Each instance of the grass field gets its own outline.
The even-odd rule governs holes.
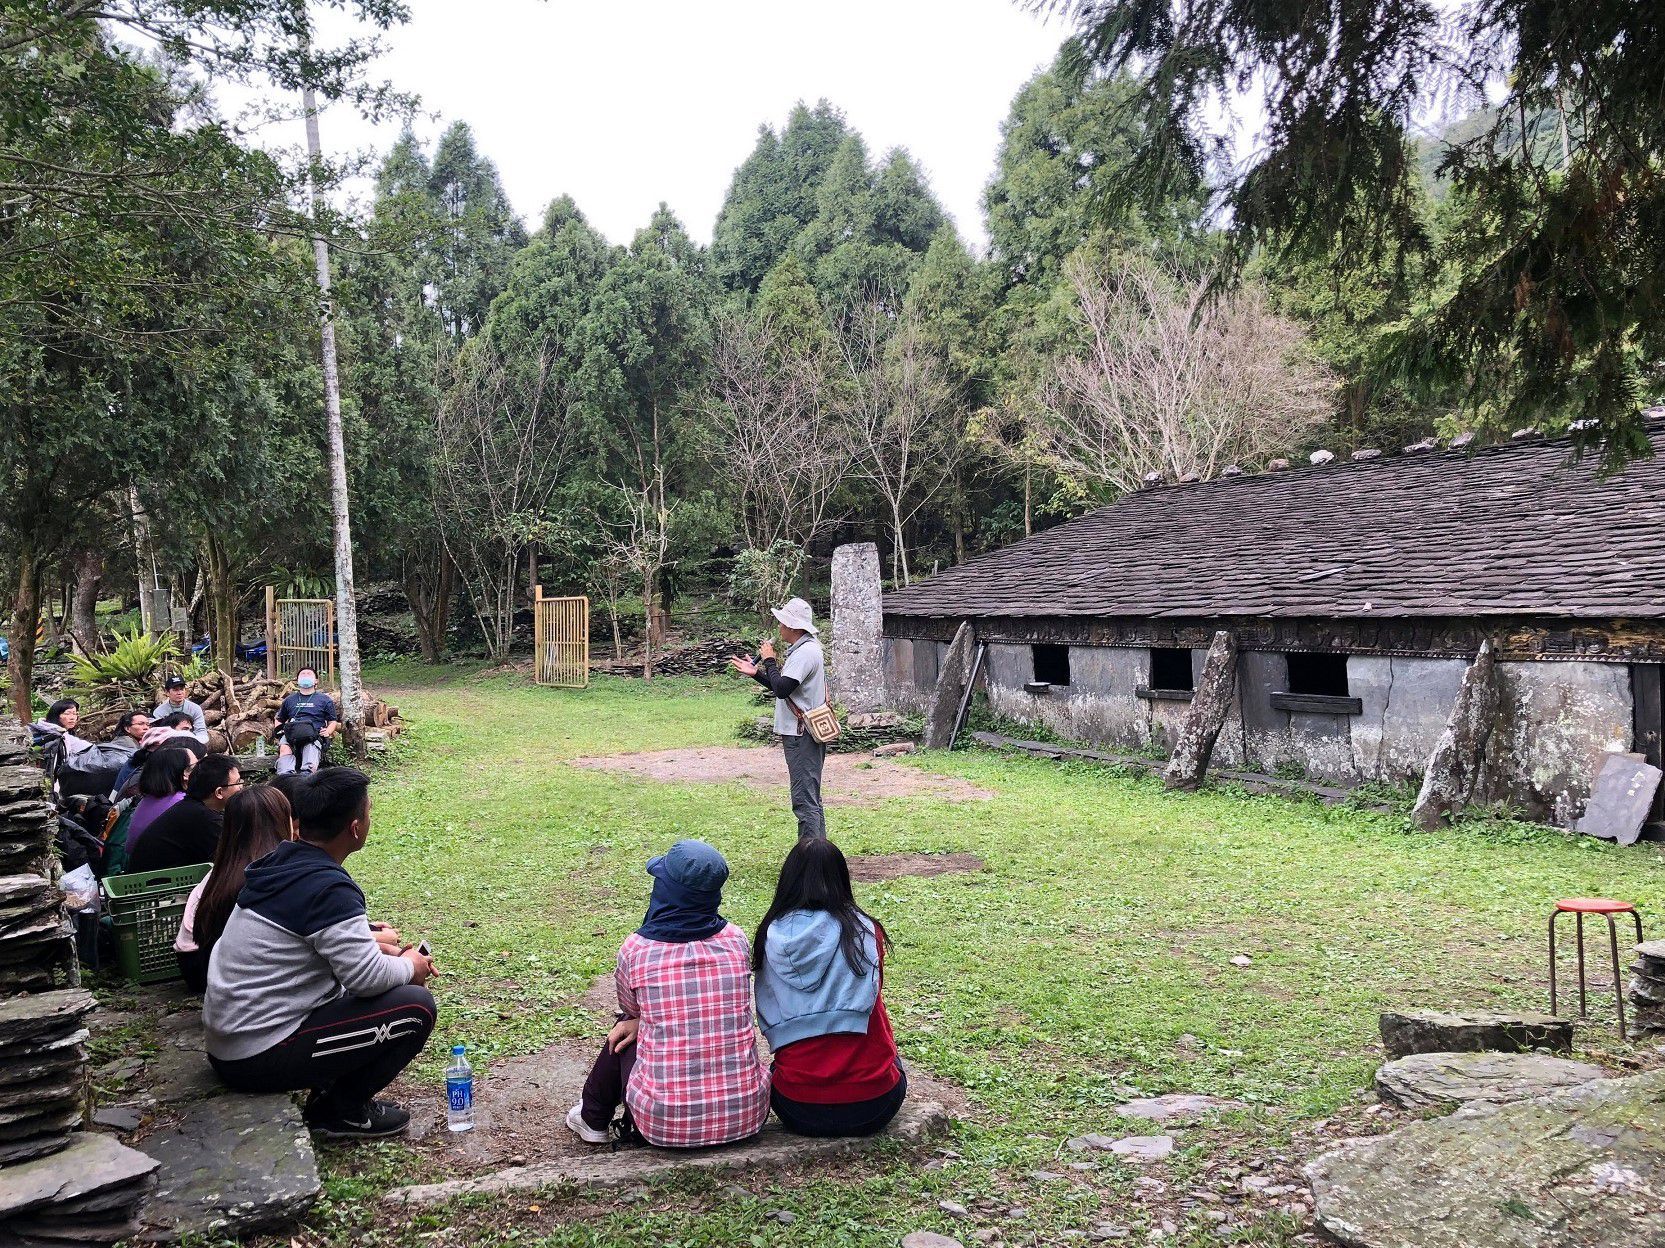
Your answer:
[[[986,803],[901,798],[871,809],[833,808],[830,832],[848,853],[969,850],[987,859],[987,872],[862,886],[862,899],[897,942],[886,991],[904,1059],[966,1089],[974,1108],[934,1167],[892,1152],[838,1170],[733,1183],[690,1179],[622,1201],[562,1198],[465,1208],[390,1223],[373,1199],[390,1184],[417,1179],[401,1146],[325,1152],[330,1195],[301,1242],[593,1245],[891,1245],[910,1229],[935,1229],[970,1242],[981,1227],[1009,1244],[1054,1244],[1109,1220],[1142,1243],[1174,1197],[1270,1155],[1293,1161],[1316,1120],[1356,1120],[1376,1061],[1376,1013],[1387,1005],[1544,1006],[1543,921],[1551,898],[1572,894],[1618,895],[1665,914],[1665,873],[1657,847],[1621,850],[1514,823],[1469,824],[1434,836],[1409,832],[1399,816],[1218,791],[1176,796],[1151,778],[975,750],[922,756],[916,763],[996,791]],[[486,1065],[589,1028],[575,1003],[640,919],[646,895],[645,859],[682,835],[715,843],[733,865],[724,911],[749,931],[762,911],[794,831],[783,796],[726,785],[668,785],[566,766],[574,756],[732,742],[734,724],[751,710],[745,684],[728,680],[600,681],[585,692],[536,689],[511,676],[399,666],[372,675],[413,725],[375,785],[371,845],[351,863],[377,914],[431,940],[443,965],[441,1025],[421,1073],[438,1091],[445,1047],[466,1041]],[[1083,1133],[1140,1134],[1143,1126],[1112,1114],[1129,1089],[1215,1093],[1245,1104],[1213,1127],[1182,1129],[1176,1157],[1150,1172],[1114,1163],[1047,1181],[1033,1172],[1066,1170],[1063,1140]],[[1233,1237],[1174,1213],[1168,1243],[1288,1243],[1300,1219],[1273,1208],[1232,1212]],[[973,1209],[966,1217],[938,1208],[942,1200]]]

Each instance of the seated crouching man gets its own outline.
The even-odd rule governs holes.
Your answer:
[[[365,845],[370,829],[369,778],[355,769],[336,767],[321,769],[295,792],[298,840],[284,843],[247,869],[246,882],[211,957],[203,1013],[208,1058],[223,1081],[236,1090],[261,1093],[311,1089],[305,1117],[315,1133],[330,1139],[375,1138],[399,1134],[408,1126],[409,1112],[375,1098],[422,1050],[436,1022],[435,999],[423,985],[436,972],[432,960],[414,948],[400,948],[396,931],[370,929],[363,893],[344,868],[345,859]]]

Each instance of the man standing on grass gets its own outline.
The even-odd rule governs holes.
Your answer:
[[[763,642],[757,661],[737,656],[729,658],[730,668],[757,680],[777,698],[773,730],[781,738],[788,771],[792,809],[797,819],[800,838],[827,836],[821,794],[821,780],[827,747],[811,737],[803,721],[803,712],[822,706],[827,700],[824,659],[810,605],[800,597],[771,612],[779,624],[779,637],[784,648],[784,660],[778,657],[773,643]]]

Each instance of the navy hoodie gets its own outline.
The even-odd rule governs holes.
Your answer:
[[[207,1053],[228,1062],[256,1056],[291,1036],[314,1009],[342,996],[373,997],[410,982],[413,969],[408,960],[384,953],[369,929],[363,893],[345,869],[320,848],[303,841],[286,842],[248,868],[245,886],[211,955],[203,1011]]]

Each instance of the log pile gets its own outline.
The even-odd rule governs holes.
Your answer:
[[[749,656],[755,654],[755,643],[742,640],[719,640],[673,645],[654,655],[654,676],[715,675],[725,670],[728,657],[732,655]],[[642,658],[638,655],[621,660],[604,659],[593,663],[592,670],[618,676],[641,676]]]

